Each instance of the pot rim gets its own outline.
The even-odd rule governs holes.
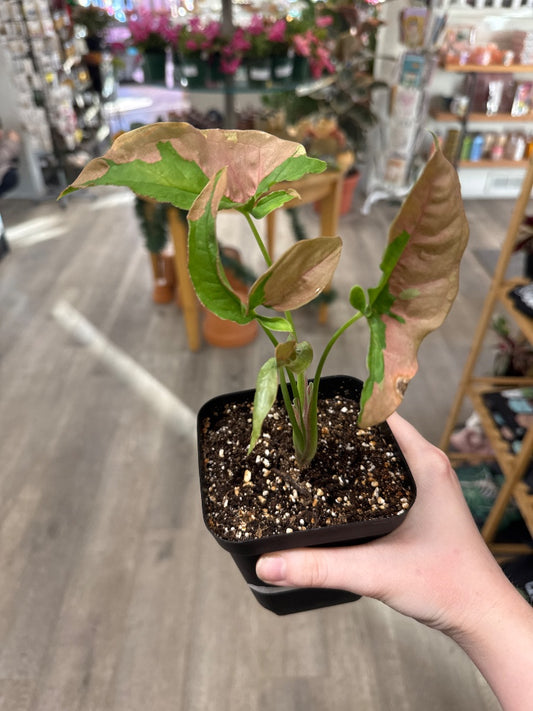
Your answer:
[[[377,426],[383,429],[397,451],[395,453],[405,472],[406,478],[406,487],[412,491],[412,501],[409,509],[403,509],[371,519],[344,523],[335,523],[325,526],[287,533],[283,533],[252,539],[228,540],[215,533],[208,524],[202,476],[203,469],[201,441],[202,437],[202,424],[208,412],[228,401],[242,402],[252,400],[256,389],[247,389],[214,396],[200,408],[197,418],[198,455],[203,520],[208,530],[222,548],[233,554],[251,556],[290,548],[358,543],[384,535],[393,531],[405,520],[416,499],[416,484],[403,453],[386,421]],[[347,375],[331,375],[321,377],[320,392],[327,396],[336,393],[331,386],[339,386],[342,394],[355,400],[359,398],[363,383],[357,378]]]

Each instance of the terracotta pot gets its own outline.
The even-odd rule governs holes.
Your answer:
[[[174,265],[174,257],[172,253],[168,251],[158,253],[150,253],[154,283],[153,293],[152,297],[154,302],[159,304],[170,303],[174,298],[175,289],[176,283]]]
[[[353,200],[354,193],[360,178],[360,172],[355,172],[346,175],[343,180],[340,204],[339,207],[339,215],[345,215],[350,212]],[[317,213],[320,213],[321,209],[321,205],[319,201],[314,203],[314,208]]]
[[[276,536],[262,533],[261,537],[231,539],[215,534],[209,520],[219,511],[227,509],[223,502],[216,502],[210,489],[206,472],[209,461],[213,462],[211,450],[204,444],[209,431],[216,432],[223,424],[223,415],[226,404],[253,403],[254,390],[247,390],[214,398],[203,405],[198,414],[198,455],[204,524],[220,546],[230,553],[257,600],[261,605],[275,613],[281,615],[358,600],[359,596],[341,590],[302,588],[286,588],[267,585],[255,575],[255,565],[260,555],[286,549],[313,546],[332,546],[353,545],[381,537],[395,530],[406,518],[407,510],[393,507],[373,518],[280,533]],[[411,507],[416,497],[416,487],[412,475],[400,449],[388,425],[384,423],[374,429],[374,438],[384,442],[390,456],[395,458],[397,469],[402,472],[403,487],[409,497]],[[358,402],[362,387],[361,381],[349,376],[333,376],[320,379],[320,396],[333,397],[337,394]],[[368,455],[367,465],[354,461],[354,476],[359,478],[363,466],[369,467],[365,470],[367,476],[381,466],[380,461],[372,462],[373,455]],[[230,472],[231,481],[237,483],[243,480],[246,468],[246,443],[243,443],[242,472],[234,469]],[[222,459],[220,477],[228,477],[227,466]],[[261,505],[259,503],[256,520],[261,523]],[[212,475],[218,477],[215,463]]]
[[[202,327],[204,340],[211,345],[216,347],[229,348],[241,347],[250,343],[255,339],[258,333],[258,325],[256,321],[241,325],[225,319],[221,319],[210,311],[206,311]],[[246,290],[242,290],[234,289],[243,302],[247,296]]]
[[[355,172],[345,176],[343,181],[341,201],[339,211],[341,216],[350,212],[353,200],[354,193],[360,178],[360,172]]]

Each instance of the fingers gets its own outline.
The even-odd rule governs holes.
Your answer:
[[[296,549],[262,556],[257,562],[256,573],[264,581],[271,584],[295,587],[312,587],[341,589],[360,594],[374,596],[378,594],[374,581],[375,577],[372,571],[372,565],[368,565],[369,552],[368,548],[371,544],[365,546],[323,549]]]
[[[430,449],[435,449],[414,427],[396,412],[386,420],[391,429],[406,459],[409,463],[418,461]]]

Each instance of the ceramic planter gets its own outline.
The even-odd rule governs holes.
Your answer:
[[[180,59],[178,68],[180,79],[180,84],[185,87],[194,88],[202,88],[205,86],[207,78],[208,66],[207,60],[202,57],[201,58],[186,56],[182,56]]]
[[[155,83],[164,82],[165,78],[166,55],[164,51],[150,51],[148,50],[144,52],[143,59],[143,68],[145,80],[146,83]]]
[[[295,55],[293,61],[293,66],[292,79],[294,83],[303,83],[311,80],[311,74],[309,62],[307,58],[299,55]]]
[[[247,75],[250,86],[265,88],[272,80],[272,65],[270,56],[263,58],[249,58],[246,65]]]
[[[198,416],[198,444],[200,479],[204,522],[221,547],[230,553],[259,603],[276,614],[281,615],[358,600],[358,596],[339,590],[327,590],[304,588],[283,588],[267,585],[255,575],[256,560],[262,554],[296,547],[353,545],[386,535],[395,529],[405,520],[407,512],[406,507],[391,510],[386,514],[380,514],[369,520],[358,520],[338,525],[332,525],[244,540],[228,540],[213,532],[209,526],[210,512],[209,494],[205,471],[206,449],[204,443],[206,428],[212,428],[216,431],[220,424],[225,403],[240,403],[253,402],[254,390],[248,390],[213,398],[200,409]],[[347,376],[322,377],[320,388],[320,397],[334,397],[337,393],[354,401],[359,401],[362,384],[360,380]],[[396,466],[401,468],[403,484],[408,491],[411,505],[416,495],[415,483],[403,456],[387,424],[379,425],[380,436],[394,454]]]
[[[272,78],[275,84],[286,84],[292,82],[293,66],[293,57],[287,54],[288,55],[272,56]]]

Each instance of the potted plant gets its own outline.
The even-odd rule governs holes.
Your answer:
[[[268,36],[269,30],[269,22],[260,15],[254,15],[245,30],[245,37],[249,44],[249,48],[246,54],[246,66],[248,81],[252,86],[264,87],[272,80],[271,61],[271,48]]]
[[[74,23],[80,27],[84,28],[85,36],[84,37],[88,52],[84,56],[84,60],[94,89],[98,94],[102,93],[103,84],[101,68],[105,43],[105,31],[114,21],[114,16],[99,8],[92,6],[84,7],[77,4],[72,10],[72,18]]]
[[[456,171],[437,149],[393,222],[381,264],[382,277],[376,287],[366,290],[354,284],[348,296],[353,315],[334,332],[318,360],[312,379],[307,375],[314,355],[310,344],[298,336],[292,311],[312,300],[331,281],[342,250],[341,238],[334,235],[299,241],[272,263],[254,221],[294,198],[289,182],[324,171],[324,162],[307,156],[302,145],[258,131],[199,130],[183,123],[162,123],[134,130],[119,137],[103,157],[92,160],[64,193],[96,185],[127,185],[138,194],[188,210],[190,276],[201,302],[220,317],[242,324],[256,321],[272,343],[274,354],[261,366],[254,391],[237,394],[231,404],[215,400],[203,407],[198,418],[199,456],[205,522],[220,544],[232,554],[261,604],[280,614],[354,598],[338,591],[280,590],[265,586],[255,576],[255,559],[263,552],[303,545],[349,542],[385,534],[401,523],[415,498],[414,482],[385,420],[402,401],[407,384],[417,370],[416,352],[422,339],[443,321],[457,293],[459,264],[468,234]],[[232,289],[221,266],[216,231],[217,212],[232,208],[243,215],[267,268],[254,282],[244,303]],[[338,383],[322,376],[328,354],[342,335],[360,319],[369,324],[368,376],[364,384],[342,376]],[[240,429],[233,435],[224,418],[229,416]],[[285,454],[287,440],[293,444]]]
[[[85,28],[86,35],[85,38],[87,45],[89,51],[101,51],[104,33],[108,26],[114,22],[114,16],[102,9],[94,6],[85,7],[80,5],[77,5],[72,8],[72,19],[75,24]]]
[[[161,82],[165,80],[166,51],[169,46],[173,36],[173,30],[168,13],[162,12],[152,12],[144,8],[129,15],[128,22],[128,27],[131,33],[132,43],[143,55],[143,69],[146,82]]]
[[[349,8],[341,5],[337,8],[326,7],[322,12],[330,13],[316,17],[316,29],[307,28],[300,20],[291,23],[292,41],[297,56],[309,56],[312,61],[310,74],[317,80],[300,85],[296,91],[263,97],[263,102],[268,108],[284,111],[288,125],[309,125],[311,131],[319,124],[321,136],[329,123],[333,128],[331,139],[339,132],[346,138],[347,146],[355,155],[349,166],[339,166],[345,173],[345,195],[343,203],[343,213],[350,209],[353,194],[360,177],[359,165],[364,162],[367,143],[367,133],[377,120],[372,105],[372,97],[374,90],[387,87],[386,83],[373,77],[373,67],[377,31],[382,22],[374,16],[368,16],[368,7],[363,9]],[[329,49],[325,34],[334,21],[336,30],[333,48]],[[308,152],[318,155],[313,149],[308,147]],[[316,56],[312,60],[312,50]]]

